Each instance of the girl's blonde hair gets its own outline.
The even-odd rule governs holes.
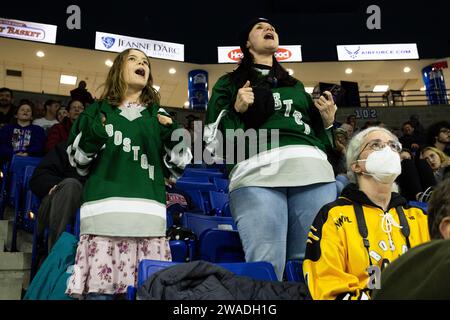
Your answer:
[[[131,50],[136,50],[142,52],[146,56],[150,70],[148,80],[145,87],[142,90],[140,97],[140,103],[150,107],[153,104],[160,105],[160,95],[157,90],[153,88],[153,79],[151,71],[150,59],[140,50],[132,48],[133,49],[127,49],[120,53],[115,59],[112,66],[109,71],[107,78],[104,85],[104,90],[100,99],[107,100],[112,106],[119,106],[124,100],[127,89],[127,85],[124,79],[123,71],[126,60]]]
[[[441,165],[448,160],[448,156],[445,153],[438,149],[434,147],[428,146],[429,147],[425,147],[421,152],[421,156],[422,155],[427,151],[432,151],[436,153],[439,157],[441,162]]]

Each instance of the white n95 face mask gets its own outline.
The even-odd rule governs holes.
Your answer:
[[[363,172],[363,174],[372,176],[376,180],[381,183],[386,184],[392,184],[395,180],[401,173],[401,162],[399,154],[391,149],[389,146],[385,146],[382,150],[377,151],[373,151],[365,160],[356,160],[359,161],[365,161],[365,167],[367,172]]]

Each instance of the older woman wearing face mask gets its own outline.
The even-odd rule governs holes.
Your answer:
[[[394,181],[401,171],[400,158],[401,145],[396,137],[387,130],[379,127],[371,127],[357,134],[349,143],[346,154],[348,174],[353,183],[346,187],[339,198],[321,209],[312,226],[308,237],[305,261],[303,265],[304,274],[313,299],[370,299],[371,290],[379,286],[379,274],[382,269],[409,249],[429,240],[427,217],[421,209],[407,206],[406,200],[397,193],[392,192]]]

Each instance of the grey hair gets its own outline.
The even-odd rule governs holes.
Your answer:
[[[346,156],[347,176],[350,182],[357,183],[356,174],[352,171],[351,165],[358,160],[357,157],[359,156],[360,152],[366,137],[372,132],[377,131],[381,131],[386,133],[390,135],[394,141],[399,142],[398,138],[393,133],[386,129],[381,127],[370,127],[355,135],[350,141],[347,147]]]

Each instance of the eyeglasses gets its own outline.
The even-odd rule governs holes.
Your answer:
[[[375,139],[368,142],[362,149],[357,158],[359,158],[359,157],[364,150],[368,147],[372,150],[374,151],[378,151],[382,150],[387,144],[394,152],[400,153],[402,149],[402,147],[401,143],[394,141],[391,140],[387,142],[383,142],[383,141],[379,139]]]

